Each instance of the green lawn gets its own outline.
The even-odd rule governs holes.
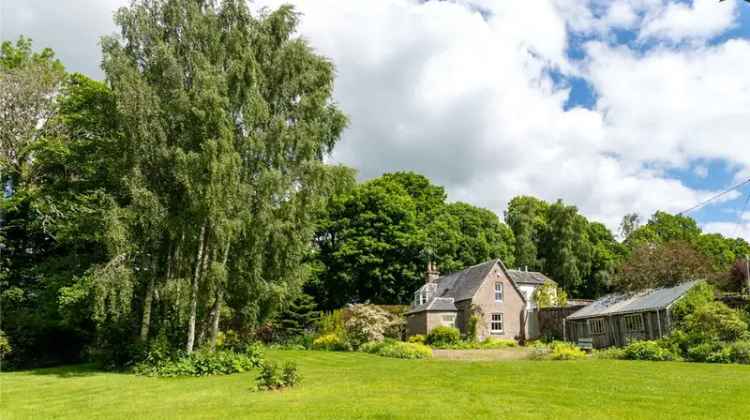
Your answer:
[[[750,366],[679,363],[614,361],[542,362],[531,361],[473,362],[428,360],[408,361],[357,353],[333,353],[306,351],[272,351],[267,356],[276,359],[293,359],[298,361],[303,380],[298,388],[280,392],[251,392],[255,373],[220,377],[169,379],[139,377],[127,374],[102,373],[82,366],[0,374],[0,416],[1,420],[25,418],[105,418],[110,419],[166,418],[341,419],[362,418],[385,419],[530,418],[569,419],[652,418],[665,419],[724,418],[729,419],[750,418]]]

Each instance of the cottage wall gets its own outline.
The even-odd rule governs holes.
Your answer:
[[[421,334],[427,334],[427,316],[428,312],[420,312],[407,315],[407,331],[409,336]]]
[[[450,311],[432,311],[426,312],[427,326],[427,332],[431,331],[434,328],[441,326],[455,327],[456,312]]]
[[[468,334],[469,321],[473,313],[472,302],[471,300],[463,300],[454,304],[458,310],[456,321],[456,326],[464,336]]]
[[[488,274],[470,302],[481,309],[481,319],[477,326],[477,337],[481,340],[491,337],[511,339],[516,339],[521,337],[525,327],[525,303],[507,276],[497,265]],[[493,313],[503,313],[503,333],[491,333],[490,326]],[[495,302],[495,282],[503,282],[503,302]]]

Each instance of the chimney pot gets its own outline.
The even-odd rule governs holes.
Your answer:
[[[435,264],[431,261],[429,261],[427,266],[427,270],[425,278],[426,282],[427,283],[431,283],[438,279],[440,276],[440,274],[437,270],[436,264]]]

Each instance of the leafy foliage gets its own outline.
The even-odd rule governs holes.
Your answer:
[[[530,357],[535,360],[577,360],[586,358],[587,356],[585,352],[573,344],[567,342],[555,341],[549,344],[539,343],[535,343]]]
[[[348,342],[346,338],[338,334],[332,333],[323,335],[317,338],[313,341],[312,348],[315,350],[340,351],[353,351],[352,345]]]
[[[320,316],[320,312],[315,309],[317,305],[312,297],[303,293],[295,299],[283,310],[277,316],[277,323],[281,334],[286,338],[301,335],[310,330],[316,323]]]
[[[138,375],[171,377],[184,376],[198,376],[221,375],[245,372],[263,365],[261,352],[255,347],[252,351],[245,353],[239,353],[231,351],[218,351],[212,352],[203,350],[172,359],[161,360],[153,359],[142,362],[135,366],[134,371]]]
[[[426,337],[426,344],[437,347],[454,345],[459,343],[460,339],[460,332],[457,328],[445,326],[438,326],[429,331]]]
[[[318,271],[308,290],[325,309],[339,308],[348,303],[369,302],[377,304],[410,303],[413,292],[424,282],[424,270],[428,260],[433,259],[445,273],[497,257],[512,263],[513,234],[493,212],[461,203],[446,204],[444,188],[432,185],[423,175],[400,172],[385,175],[342,191],[329,202],[316,236]]]
[[[425,344],[426,342],[426,336],[421,334],[418,334],[411,336],[407,339],[409,343],[420,344]]]
[[[362,345],[359,350],[366,353],[375,354],[385,357],[408,359],[421,359],[433,357],[431,348],[423,344],[411,342],[407,343],[405,342],[388,339],[384,341],[368,342]]]
[[[656,341],[635,341],[626,346],[623,351],[624,359],[635,360],[666,361],[678,359],[678,356],[672,353],[669,349],[662,346],[660,342]]]
[[[281,369],[276,362],[271,361],[267,361],[261,364],[261,370],[259,375],[256,379],[256,390],[276,390],[288,387],[293,387],[298,384],[301,379],[297,366],[294,362],[286,362]]]
[[[357,304],[353,305],[349,308],[350,316],[345,325],[346,333],[350,343],[356,348],[362,344],[367,342],[378,341],[383,341],[387,330],[394,320],[389,313],[374,305]]]
[[[513,231],[516,242],[516,265],[544,272],[556,281],[564,291],[577,297],[595,297],[607,292],[611,274],[622,252],[621,248],[607,228],[599,223],[592,223],[578,213],[576,207],[567,205],[561,201],[550,204],[533,197],[522,196],[512,199],[504,216],[506,221]]]
[[[7,355],[11,353],[12,349],[12,348],[5,334],[1,329],[0,331],[0,360],[1,360],[5,359]]]
[[[546,280],[543,285],[535,289],[534,292],[533,298],[539,308],[556,307],[563,307],[567,305],[567,293],[561,288],[554,283]]]
[[[453,350],[490,349],[499,349],[517,347],[518,343],[514,340],[510,339],[503,339],[490,337],[480,342],[467,340],[458,342],[451,344],[435,344],[431,346],[436,348]]]
[[[632,252],[619,268],[614,279],[614,286],[621,290],[635,291],[657,287],[670,287],[689,280],[701,280],[711,278],[714,274],[710,269],[710,264],[707,258],[688,243],[683,241],[670,241],[655,245],[650,243],[642,244]]]

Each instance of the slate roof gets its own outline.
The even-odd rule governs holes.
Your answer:
[[[506,270],[514,283],[521,284],[526,284],[541,285],[548,281],[554,284],[558,284],[545,275],[539,272],[533,272],[517,270]]]
[[[452,310],[456,310],[454,302],[470,299],[474,296],[484,280],[497,263],[506,273],[510,273],[499,259],[495,259],[472,266],[461,271],[449,274],[438,278],[434,281],[435,289],[434,294],[435,298],[431,299],[425,304],[412,307],[407,313],[412,313],[424,311]],[[442,307],[449,308],[447,304],[443,302],[436,302],[442,298],[450,298],[452,309],[437,309]],[[525,295],[519,291],[518,287],[510,274],[507,275],[511,278],[511,282],[525,303]],[[430,284],[422,287],[428,287],[432,285]]]
[[[689,281],[673,287],[652,289],[634,294],[612,294],[595,301],[589,305],[584,307],[567,317],[568,320],[572,320],[629,313],[641,312],[664,309],[682,296],[699,282],[697,281]]]
[[[437,297],[432,299],[425,304],[416,306],[412,308],[406,312],[407,314],[425,311],[443,311],[441,312],[451,311],[456,312],[457,308],[454,303],[454,299],[445,297]]]

